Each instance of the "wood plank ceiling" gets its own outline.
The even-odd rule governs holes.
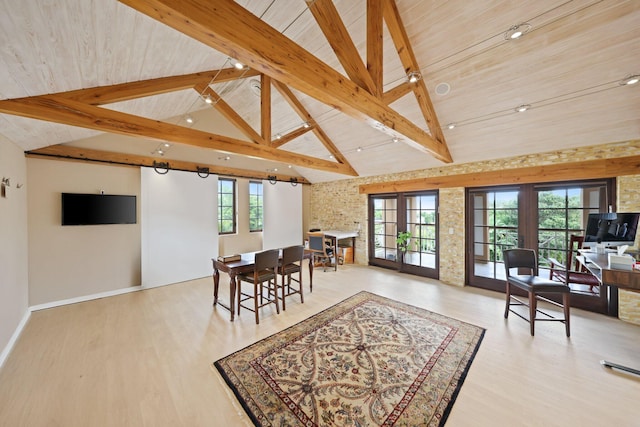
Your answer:
[[[205,167],[218,174],[314,182],[381,174],[640,138],[638,87],[619,84],[625,77],[640,73],[640,1],[543,1],[532,3],[493,0],[472,5],[465,1],[373,0],[240,0],[140,0],[100,1],[64,0],[56,7],[31,0],[16,2],[0,0],[7,13],[0,20],[2,37],[10,41],[0,53],[4,71],[0,76],[0,133],[30,153],[147,166],[163,161],[175,169],[192,170]],[[505,33],[512,25],[525,22],[528,32],[519,40],[509,40]],[[531,106],[525,114],[514,111],[519,104]],[[406,79],[412,72],[420,77],[415,83]],[[234,69],[235,60],[247,65]]]

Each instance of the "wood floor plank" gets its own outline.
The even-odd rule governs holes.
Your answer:
[[[366,290],[487,328],[483,341],[447,422],[447,426],[546,425],[634,425],[637,421],[637,398],[640,394],[640,378],[602,367],[598,361],[604,359],[640,368],[640,327],[616,319],[580,310],[572,310],[572,337],[566,338],[562,324],[541,323],[536,326],[536,337],[530,337],[528,324],[517,317],[503,318],[504,295],[474,288],[457,287],[389,270],[346,264],[336,271],[314,272],[314,293],[306,292],[304,305],[296,298],[287,299],[287,310],[278,315],[269,306],[261,311],[260,325],[255,325],[253,314],[243,310],[233,323],[225,309],[211,307],[211,277],[168,286],[34,312],[0,372],[0,426],[243,426],[252,424],[210,363],[302,320],[362,290]],[[227,278],[221,277],[221,296],[228,301]]]

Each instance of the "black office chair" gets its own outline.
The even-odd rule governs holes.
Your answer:
[[[332,261],[333,256],[334,258],[333,249],[328,243],[328,241],[323,232],[309,232],[308,235],[309,249],[313,254],[313,263],[315,264],[316,261],[321,262],[323,267],[323,271],[326,271],[326,266],[328,262],[331,267]],[[334,267],[337,268],[337,267],[334,263]]]
[[[252,272],[241,274],[236,277],[237,282],[238,308],[238,315],[240,315],[241,307],[254,312],[255,316],[256,324],[259,324],[259,309],[269,304],[275,304],[277,313],[279,314],[279,307],[277,293],[277,276],[279,260],[279,249],[273,249],[260,252],[255,254],[255,266]],[[253,294],[243,293],[241,287],[242,281],[253,283]],[[253,308],[242,304],[249,299],[254,299]],[[266,296],[263,290],[265,281],[267,283],[266,288]]]
[[[530,323],[530,334],[534,336],[536,321],[557,321],[565,324],[566,336],[570,337],[570,287],[566,284],[539,277],[537,256],[534,250],[528,249],[511,249],[503,251],[506,274],[506,304],[504,317],[508,319],[509,311]],[[538,299],[563,309],[564,318],[556,317],[537,308]],[[512,295],[512,286],[528,292],[528,302],[523,301]],[[518,305],[528,306],[529,310],[529,319],[525,317],[510,307]],[[562,303],[555,302],[540,294],[562,294]],[[511,269],[524,269],[529,274],[511,274]],[[537,312],[545,316],[541,318],[537,316]]]
[[[304,246],[300,245],[295,245],[283,249],[281,262],[278,269],[278,273],[282,278],[281,285],[279,285],[281,292],[282,307],[283,311],[286,310],[286,304],[285,300],[287,296],[299,294],[300,296],[301,303],[304,303],[302,277],[302,265],[304,253]],[[291,283],[293,282],[298,283],[297,288]],[[293,276],[297,273],[297,279]]]

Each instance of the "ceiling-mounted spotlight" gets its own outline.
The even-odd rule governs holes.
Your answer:
[[[192,116],[190,115],[186,115],[184,119],[187,123],[192,124],[194,123],[194,120]]]
[[[639,82],[640,80],[640,75],[632,75],[627,77],[620,82],[621,85],[633,85]]]
[[[421,72],[414,71],[407,73],[407,81],[410,83],[414,83],[420,80],[422,77],[420,73]]]
[[[209,94],[207,94],[204,98],[205,103],[210,104],[214,103],[213,102],[213,100]]]
[[[308,128],[310,127],[310,123],[308,121],[304,121],[306,122],[303,122],[302,126],[304,127],[302,128]]]
[[[521,37],[525,34],[530,31],[531,25],[527,23],[520,23],[522,24],[515,25],[510,28],[506,31],[504,36],[506,40],[513,40],[517,39]]]
[[[218,161],[219,160],[227,161],[231,159],[232,158],[228,155],[220,157],[218,157]]]
[[[531,105],[527,104],[524,104],[519,106],[514,109],[517,112],[524,112],[531,108]]]
[[[229,57],[228,59],[231,65],[235,68],[241,70],[245,68],[245,65],[233,58]]]
[[[362,152],[363,148],[362,150],[362,147],[357,147],[356,151],[358,152]]]
[[[449,129],[453,129],[457,126],[456,125],[455,123],[451,123],[447,125],[447,128]]]
[[[393,143],[397,143],[399,142],[399,138],[397,137],[393,137],[392,140]]]
[[[280,140],[282,137],[283,136],[279,133],[275,135],[275,139],[278,140]]]

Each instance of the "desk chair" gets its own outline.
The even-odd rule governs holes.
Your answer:
[[[570,289],[567,284],[538,277],[538,264],[536,252],[530,249],[512,249],[503,251],[506,276],[506,304],[504,317],[508,319],[509,311],[530,323],[530,334],[534,336],[536,321],[557,321],[565,323],[566,337],[570,337]],[[558,318],[537,308],[537,300],[544,301],[563,309],[564,317]],[[528,303],[519,299],[511,294],[512,286],[528,292]],[[510,308],[514,305],[521,305],[529,307],[529,319]],[[540,294],[562,294],[562,304],[544,297]],[[511,269],[524,269],[528,274],[511,275]],[[541,318],[537,316],[537,312],[545,316]]]
[[[578,250],[582,247],[584,240],[584,236],[576,235],[570,235],[567,260],[566,265],[561,263],[554,258],[549,257],[550,267],[550,279],[564,283],[568,285],[572,284],[585,285],[589,286],[589,291],[594,293],[594,287],[599,287],[600,283],[597,277],[587,271],[584,266],[580,266],[576,257]],[[575,266],[572,270],[571,265],[575,261]]]
[[[332,262],[332,257],[334,256],[333,249],[331,245],[331,240],[326,238],[323,232],[309,232],[308,234],[309,250],[313,252],[313,257],[312,261],[315,265],[316,260],[322,262],[323,267],[323,271],[326,271],[326,263],[328,259],[330,267]],[[334,264],[336,270],[338,266]]]
[[[286,305],[285,301],[286,297],[296,294],[300,294],[301,303],[304,303],[302,279],[302,265],[304,253],[304,246],[299,245],[284,248],[282,254],[282,259],[278,269],[278,274],[282,276],[281,289],[282,309],[286,311]],[[292,281],[298,284],[297,289],[292,286]],[[292,277],[296,272],[298,277],[299,278]]]
[[[277,293],[277,276],[279,260],[279,249],[274,249],[261,252],[255,254],[255,263],[253,272],[237,275],[238,315],[240,315],[241,307],[254,312],[255,316],[256,324],[259,324],[259,309],[271,303],[275,304],[277,313],[279,314],[279,307]],[[253,294],[246,293],[242,292],[241,285],[243,281],[253,283]],[[252,308],[242,303],[252,298],[255,301]],[[263,291],[265,281],[267,284],[266,288],[267,294],[265,295]]]

